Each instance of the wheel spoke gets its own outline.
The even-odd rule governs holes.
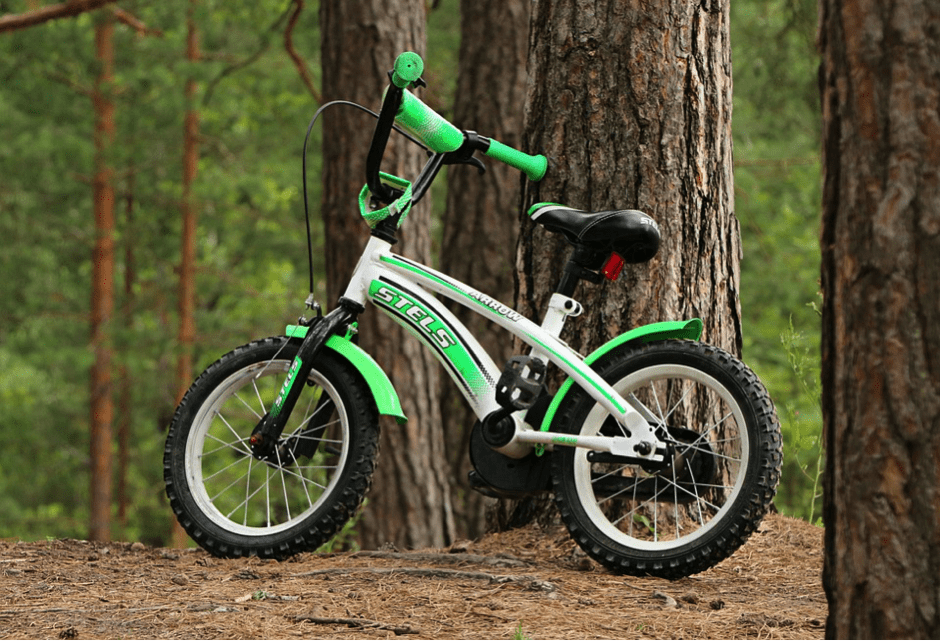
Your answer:
[[[259,414],[255,408],[251,406],[248,402],[244,400],[240,394],[237,391],[233,396],[238,400],[259,420],[261,420],[264,414]],[[264,412],[264,405],[261,401],[260,394],[254,379],[252,383],[255,392],[258,397],[261,404]]]
[[[722,401],[719,397],[710,398],[710,403],[697,405],[699,414],[718,416],[702,427],[694,438],[672,436],[669,428],[678,414],[688,412],[693,399],[702,400],[700,391],[711,392],[695,381],[655,377],[645,381],[643,388],[625,395],[629,402],[649,423],[662,429],[683,467],[670,466],[668,471],[647,474],[637,465],[625,464],[591,473],[590,485],[600,490],[615,481],[614,489],[594,497],[594,503],[600,509],[607,505],[623,505],[624,510],[610,518],[611,525],[618,528],[624,522],[627,536],[633,539],[639,536],[655,544],[680,539],[692,529],[705,527],[709,520],[722,509],[726,497],[735,486],[696,477],[696,469],[692,462],[695,457],[706,457],[710,460],[736,466],[741,464],[741,438],[737,430],[731,436],[721,437],[720,430],[735,419],[732,410],[718,411]],[[719,501],[710,501],[703,492],[718,491]],[[645,525],[641,532],[634,525],[640,523]],[[664,405],[666,395],[675,397]],[[619,478],[624,478],[622,487],[616,484]],[[644,392],[646,400],[642,400],[639,392]],[[643,486],[643,496],[637,496]],[[685,476],[681,478],[680,468]]]
[[[326,490],[327,486],[322,485],[311,479],[307,478],[300,474],[288,468],[282,468],[282,471],[290,476],[297,477],[305,487],[312,485],[322,490]],[[298,469],[339,469],[339,466],[305,466]]]
[[[271,517],[270,483],[271,475],[272,473],[270,467],[266,467],[265,471],[266,477],[263,486],[265,490],[266,525],[270,526],[272,524]]]
[[[207,434],[206,438],[220,444],[220,446],[212,450],[204,451],[199,457],[204,458],[223,450],[231,450],[240,454],[250,456],[251,452],[247,449],[243,449],[236,447],[236,443],[240,444],[245,443],[245,440],[239,438],[234,441],[225,441],[211,434]]]
[[[267,412],[266,406],[262,398],[260,390],[258,388],[257,382],[260,374],[253,378],[251,382],[253,387],[260,406],[262,411],[261,416],[257,412],[256,415],[259,419]]]
[[[246,484],[244,506],[243,522],[242,525],[247,527],[248,519],[248,506],[250,495],[250,487],[251,473],[254,462],[254,458],[249,457],[249,469],[246,475]]]
[[[220,411],[217,411],[215,416],[219,418],[228,429],[238,442],[239,441],[244,442],[244,439],[241,438],[238,433],[230,424],[222,414]],[[249,454],[251,452],[246,452]]]
[[[218,497],[222,495],[229,489],[238,483],[242,477],[237,477],[225,487],[218,491],[215,496],[211,497],[214,502]],[[230,468],[245,461],[241,460],[234,462],[225,468],[216,472],[208,477],[204,477],[204,482],[210,480],[222,472],[226,471]],[[249,458],[249,469],[250,467],[250,460]]]
[[[244,457],[243,459],[235,459],[233,462],[203,478],[203,483],[210,481],[219,475],[227,471],[231,468],[245,461]],[[246,457],[250,460],[251,460],[251,457]]]
[[[654,381],[650,381],[649,385],[651,393],[651,395],[656,403],[657,409],[657,414],[660,420],[660,426],[666,426],[666,418],[663,414],[663,410],[660,403],[659,396],[654,385]]]
[[[263,454],[247,441],[272,405],[297,355],[299,342],[281,337],[256,341],[228,352],[199,377],[175,414],[165,450],[165,476],[170,502],[185,529],[213,554],[273,556],[277,558],[321,545],[343,525],[342,520],[361,504],[367,484],[350,483],[349,479],[367,477],[373,472],[378,446],[377,412],[361,410],[371,402],[368,386],[349,372],[341,357],[326,349],[305,381],[297,404],[276,442]],[[296,533],[302,530],[308,534],[299,539]]]
[[[277,461],[277,471],[281,481],[283,496],[285,504],[285,508],[287,515],[287,520],[291,521],[290,502],[287,493],[287,486],[284,475],[284,467],[280,457],[280,448],[276,447],[274,451]]]

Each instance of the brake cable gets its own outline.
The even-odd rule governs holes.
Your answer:
[[[379,114],[361,105],[350,101],[340,100],[335,100],[322,105],[315,113],[309,124],[305,137],[302,153],[302,177],[303,195],[307,240],[309,272],[309,283],[310,293],[305,303],[308,309],[312,309],[314,302],[314,274],[312,254],[312,243],[307,182],[307,166],[306,162],[308,143],[314,125],[321,114],[327,107],[338,105],[352,106],[371,115],[375,118],[379,119]],[[392,128],[429,153],[428,148],[413,136],[396,125]]]

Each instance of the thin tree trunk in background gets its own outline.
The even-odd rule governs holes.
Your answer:
[[[444,546],[452,540],[454,530],[437,393],[439,366],[426,348],[378,310],[371,308],[360,318],[360,344],[389,373],[409,422],[402,427],[390,421],[383,423],[380,460],[368,498],[368,505],[357,529],[363,547],[375,547],[390,541],[400,547]],[[352,100],[377,111],[396,55],[409,50],[425,54],[425,4],[419,0],[324,0],[320,5],[324,102],[339,99]],[[323,177],[322,216],[324,223],[328,302],[330,308],[341,295],[368,238],[368,228],[358,213],[357,196],[365,181],[365,160],[375,124],[371,118],[347,107],[333,107],[323,114]],[[396,252],[427,264],[431,260],[430,197],[411,210],[395,247]],[[422,151],[394,133],[383,163],[383,171],[414,180],[425,160]]]
[[[197,83],[195,79],[188,78],[185,85],[186,111],[184,117],[184,142],[181,211],[182,226],[181,241],[181,257],[179,279],[179,318],[177,380],[179,386],[177,398],[178,404],[193,381],[193,350],[195,339],[195,287],[197,208],[193,194],[193,189],[199,158],[198,139],[199,116],[196,106]],[[199,33],[193,16],[197,0],[190,0],[187,16],[186,56],[188,61],[195,62],[200,59]],[[176,547],[185,547],[188,537],[174,519],[173,530],[173,542]]]
[[[130,463],[130,448],[133,419],[133,396],[132,389],[134,381],[132,371],[125,362],[119,368],[117,425],[118,439],[117,508],[118,521],[121,527],[126,527],[130,498],[127,485]],[[125,197],[124,254],[124,291],[122,324],[125,331],[133,326],[134,314],[134,287],[136,276],[136,270],[134,252],[134,216],[136,169],[133,160],[128,170],[127,189]],[[126,353],[126,359],[132,348],[127,342],[123,340],[123,347]]]
[[[634,327],[652,322],[700,317],[705,323],[703,339],[738,355],[742,348],[739,295],[740,228],[733,212],[731,113],[731,74],[728,0],[691,3],[683,0],[658,0],[641,6],[631,1],[537,0],[533,3],[528,62],[531,79],[527,99],[524,151],[544,153],[550,161],[545,179],[527,184],[517,256],[518,291],[515,308],[529,317],[542,317],[571,250],[559,234],[551,234],[530,221],[525,211],[536,202],[554,202],[589,211],[636,209],[649,213],[658,223],[663,237],[658,257],[645,264],[625,266],[619,281],[594,285],[581,281],[574,295],[586,311],[568,323],[561,337],[582,354]],[[553,519],[548,500],[517,506],[544,521]]]
[[[521,147],[526,80],[526,62],[530,0],[461,0],[461,41],[453,122],[458,128],[473,130],[516,148]],[[514,292],[514,255],[519,224],[516,214],[520,193],[520,172],[496,161],[486,161],[487,173],[481,177],[473,167],[458,166],[449,169],[447,206],[443,221],[443,236],[440,258],[442,271],[501,301],[511,302]],[[466,476],[471,469],[468,453],[470,432],[476,418],[457,388],[447,376],[441,376],[441,401],[442,426],[447,443],[451,480],[451,495],[458,537],[477,538],[486,531],[486,497],[470,489]],[[512,338],[504,331],[461,306],[453,305],[451,309],[471,330],[499,366],[512,355]]]
[[[851,0],[822,0],[820,10],[821,91],[823,112],[822,321],[822,406],[827,453],[824,488],[825,553],[824,585],[829,605],[827,638],[939,638],[939,112],[938,3],[931,1],[901,0],[879,3]]]
[[[93,91],[93,104],[95,115],[95,173],[93,181],[93,202],[96,235],[93,253],[91,311],[91,346],[94,359],[90,374],[90,519],[89,540],[110,540],[112,489],[112,429],[113,415],[111,366],[112,360],[112,320],[114,304],[113,278],[114,268],[114,201],[113,174],[110,156],[115,132],[114,105],[111,99],[113,76],[113,22],[110,16],[103,14],[95,24],[96,59],[100,67]]]

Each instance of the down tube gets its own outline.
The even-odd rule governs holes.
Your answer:
[[[548,355],[551,360],[583,387],[588,394],[627,424],[638,422],[646,423],[637,412],[588,366],[584,364],[580,356],[538,326],[510,308],[475,290],[455,280],[418,263],[393,254],[384,254],[379,260],[404,278],[416,279],[430,290],[441,294],[471,309],[499,325],[536,349]]]
[[[412,281],[396,277],[387,272],[369,282],[368,295],[371,302],[417,338],[432,351],[460,390],[475,413],[481,419],[499,407],[495,399],[495,386],[501,372],[479,343],[468,331],[460,321],[430,294]]]

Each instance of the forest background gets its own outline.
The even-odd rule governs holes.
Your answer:
[[[192,196],[198,211],[194,366],[197,372],[234,346],[281,331],[301,313],[308,283],[299,155],[306,127],[318,105],[283,42],[294,4],[288,0],[200,1],[192,17],[201,34],[199,61],[186,59],[186,2],[130,0],[118,4],[128,17],[114,31],[114,139],[106,160],[114,168],[117,206],[115,312],[108,331],[114,352],[115,441],[113,538],[165,545],[170,542],[172,517],[163,492],[162,443],[180,391],[175,368],[180,351],[178,301],[186,82],[195,79],[200,155]],[[95,162],[93,88],[100,71],[95,54],[93,13],[0,36],[0,429],[5,445],[0,451],[0,536],[27,540],[48,537],[87,538],[89,531],[89,371],[94,359],[89,330],[95,232],[92,191]],[[817,85],[816,4],[813,0],[736,0],[731,7],[735,212],[742,230],[741,295],[744,359],[766,383],[778,407],[785,436],[785,467],[776,506],[780,511],[818,522],[820,517],[819,315],[820,113]],[[454,108],[460,21],[457,0],[428,2],[427,102],[447,117]],[[317,297],[326,303],[323,260],[325,240],[319,218],[320,130],[314,128],[308,161]],[[317,89],[320,74],[317,2],[309,2],[292,27],[292,43]],[[447,181],[435,185],[433,247],[438,248]],[[25,12],[38,3],[0,0],[0,15]],[[519,202],[506,202],[507,215],[515,215]]]

